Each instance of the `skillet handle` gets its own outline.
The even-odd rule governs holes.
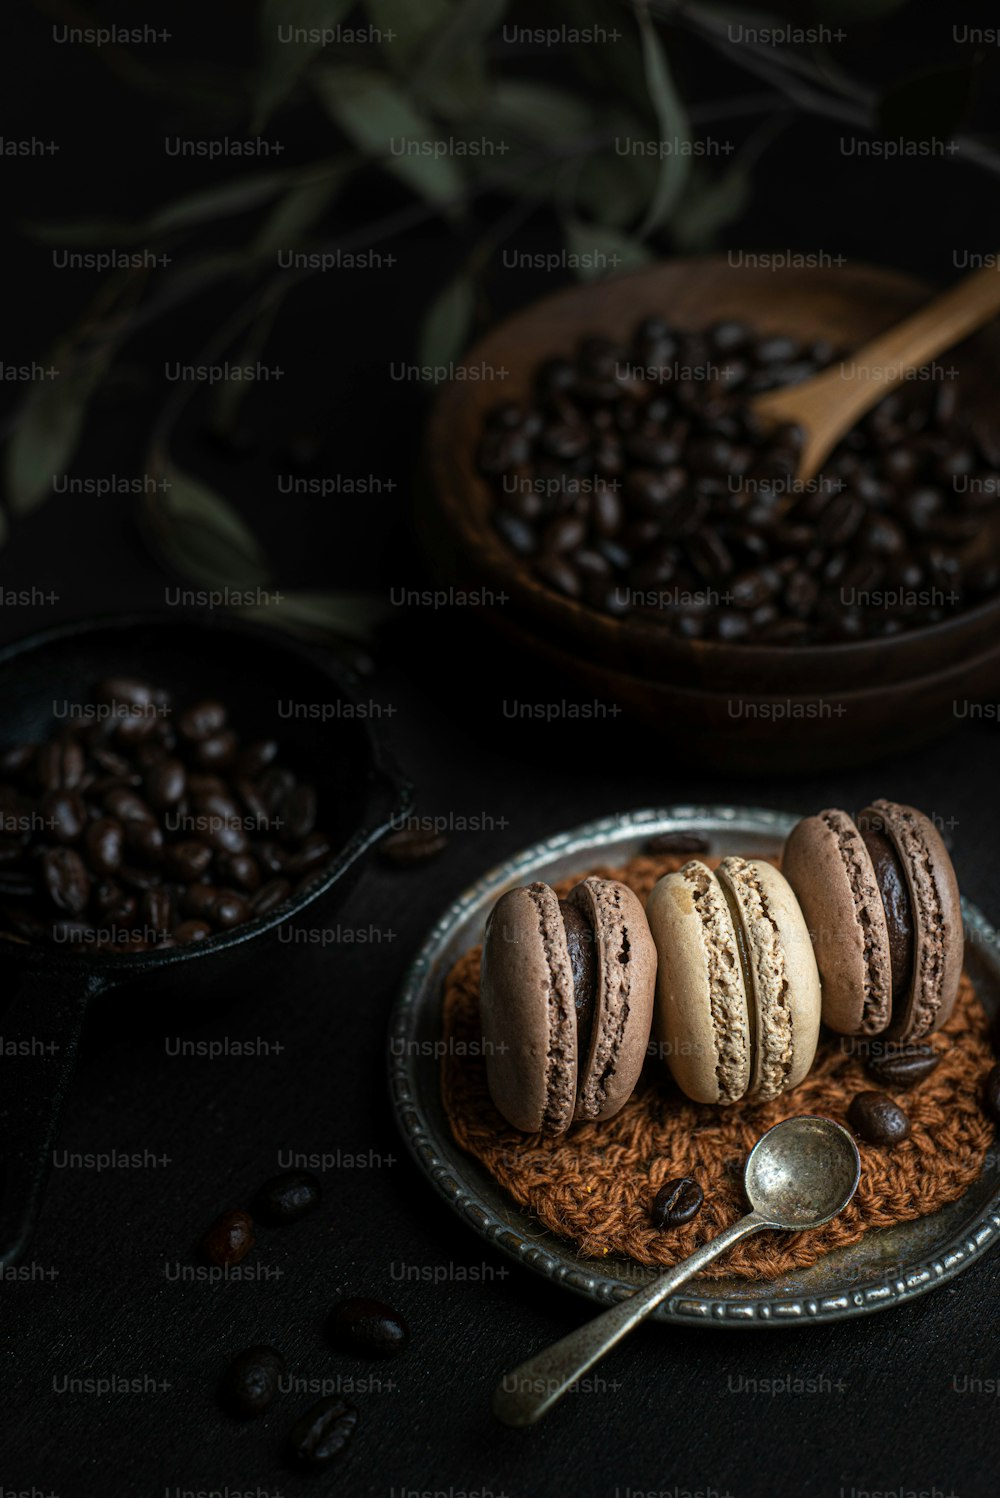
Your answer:
[[[39,1213],[64,1100],[75,1066],[83,1021],[90,1002],[108,983],[100,975],[65,971],[40,963],[26,965],[13,975],[0,1021],[0,1266],[14,1263],[24,1254]]]

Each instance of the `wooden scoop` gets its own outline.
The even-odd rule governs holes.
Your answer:
[[[803,428],[804,438],[797,477],[805,482],[816,474],[837,442],[894,385],[987,323],[1000,309],[1000,269],[993,263],[973,273],[900,323],[861,347],[852,357],[847,368],[841,362],[804,382],[767,392],[753,401],[750,407],[766,428],[791,422]]]

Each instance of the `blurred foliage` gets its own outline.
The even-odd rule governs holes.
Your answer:
[[[217,131],[220,118],[254,137],[291,112],[319,109],[329,123],[316,160],[309,165],[251,170],[234,166],[229,179],[163,204],[140,220],[28,226],[47,245],[184,249],[165,268],[114,273],[98,303],[49,355],[65,374],[30,393],[10,434],[5,464],[8,507],[21,514],[44,500],[54,471],[68,466],[85,420],[88,402],[132,334],[219,282],[245,282],[246,301],[210,339],[199,360],[260,357],[287,291],[313,274],[308,265],[279,270],[276,254],[368,249],[432,217],[481,236],[442,289],[429,288],[419,347],[421,364],[446,364],[464,349],[484,300],[481,289],[498,249],[538,209],[547,205],[562,228],[567,268],[586,278],[637,266],[664,249],[706,251],[748,206],[755,166],[775,135],[802,112],[909,139],[956,132],[967,114],[976,80],[976,66],[944,66],[890,83],[881,96],[842,72],[826,29],[880,20],[901,0],[818,0],[805,20],[792,0],[780,15],[749,7],[668,0],[566,0],[558,5],[511,7],[499,0],[258,0],[258,62],[251,76],[194,70],[190,91],[113,49],[118,77],[151,96],[151,107],[186,98]],[[171,567],[203,584],[240,586],[271,576],[257,542],[231,505],[194,476],[179,474],[168,457],[172,429],[193,390],[173,391],[151,439],[151,465],[172,475],[170,489],[145,496],[147,532]],[[674,71],[676,42],[710,48],[750,77],[747,95],[688,103]],[[380,217],[333,240],[324,224],[348,183],[379,175],[395,180]],[[371,612],[354,601],[303,595],[289,614],[343,633]],[[705,149],[707,125],[757,117],[740,151],[719,157]],[[245,383],[212,392],[212,423],[223,431],[236,425]],[[543,43],[512,34],[513,28],[562,28],[557,66],[538,67]],[[976,141],[970,157],[992,171],[1000,168],[990,145]],[[778,47],[752,38],[783,27],[802,30]],[[623,154],[616,142],[669,143],[663,151]],[[228,229],[236,247],[220,248],[217,234]]]

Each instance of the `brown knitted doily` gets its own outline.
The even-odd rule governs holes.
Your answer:
[[[443,1101],[456,1141],[487,1168],[519,1205],[533,1213],[545,1227],[574,1242],[583,1256],[624,1255],[646,1265],[672,1266],[745,1212],[741,1167],[755,1140],[771,1125],[792,1114],[816,1113],[843,1121],[856,1092],[877,1086],[841,1040],[824,1032],[813,1070],[794,1092],[765,1104],[720,1108],[691,1102],[678,1091],[661,1060],[649,1060],[635,1093],[618,1116],[601,1124],[579,1124],[557,1140],[522,1134],[503,1121],[488,1093],[484,1061],[479,1054],[479,946],[460,957],[445,980],[444,1002],[445,1055],[442,1078]],[[933,1073],[916,1088],[896,1095],[911,1120],[911,1137],[891,1151],[861,1143],[861,1184],[849,1207],[825,1228],[802,1234],[764,1234],[741,1243],[706,1275],[776,1279],[860,1238],[865,1231],[926,1215],[959,1197],[979,1175],[994,1132],[980,1105],[981,1084],[993,1058],[987,1035],[987,1021],[969,978],[965,977],[949,1024],[933,1041],[944,1057]],[[669,1178],[693,1175],[703,1187],[706,1202],[696,1220],[680,1229],[656,1230],[648,1220],[653,1195]],[[644,900],[660,875],[685,861],[675,856],[635,858],[623,868],[588,871],[625,882]],[[583,874],[554,886],[562,896]]]

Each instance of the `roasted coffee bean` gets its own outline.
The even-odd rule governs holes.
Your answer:
[[[173,929],[173,936],[176,942],[183,944],[199,941],[204,939],[212,934],[212,927],[207,923],[200,920],[191,919],[182,922]]]
[[[282,831],[282,841],[297,843],[309,836],[314,829],[317,807],[316,794],[312,786],[301,784],[294,787],[285,798],[282,808],[284,824]]]
[[[217,734],[198,740],[193,747],[193,753],[196,763],[209,769],[220,768],[228,768],[234,761],[238,745],[236,735],[230,730],[225,730]]]
[[[165,757],[154,762],[146,772],[144,779],[144,787],[147,799],[150,805],[160,810],[164,810],[179,801],[185,793],[187,776],[184,766],[179,760]]]
[[[424,862],[444,850],[448,843],[447,837],[444,833],[416,826],[402,828],[387,835],[379,844],[380,855],[391,863],[401,866],[411,865]]]
[[[192,742],[200,742],[219,734],[225,727],[227,720],[227,712],[224,704],[213,699],[203,701],[193,705],[181,713],[176,720],[177,731],[183,739]]]
[[[332,1343],[341,1350],[354,1355],[388,1358],[394,1357],[403,1351],[409,1342],[410,1332],[405,1319],[391,1307],[375,1299],[361,1298],[349,1298],[334,1307],[328,1321],[328,1330]]]
[[[98,817],[87,826],[84,837],[84,844],[86,857],[92,869],[99,874],[114,874],[122,862],[124,841],[122,824],[114,818],[106,817]]]
[[[60,847],[47,850],[42,856],[41,865],[43,883],[50,899],[57,908],[73,915],[80,915],[86,909],[90,896],[91,882],[84,864],[78,853],[70,847]]]
[[[164,846],[164,833],[156,823],[134,820],[128,820],[123,823],[125,846],[130,856],[142,864],[158,862],[162,857]]]
[[[146,707],[153,704],[153,690],[149,683],[133,678],[121,677],[105,678],[97,684],[94,694],[99,703],[111,705],[120,704],[130,707]]]
[[[164,851],[163,866],[166,873],[171,877],[192,882],[197,881],[208,869],[212,861],[212,849],[204,842],[189,839],[166,846]]]
[[[248,1213],[240,1209],[233,1209],[222,1213],[212,1223],[201,1242],[201,1253],[208,1264],[220,1267],[229,1267],[241,1262],[251,1250],[255,1241],[253,1220]]]
[[[665,854],[695,854],[708,852],[710,848],[710,841],[701,834],[690,831],[674,831],[659,833],[648,839],[644,846],[644,852],[654,856]]]
[[[295,1222],[319,1205],[322,1193],[320,1182],[316,1176],[307,1172],[287,1172],[268,1179],[259,1190],[254,1202],[254,1209],[257,1216],[268,1223],[279,1225]]]
[[[699,1213],[704,1201],[704,1191],[692,1177],[680,1177],[667,1182],[656,1194],[651,1209],[651,1220],[654,1227],[663,1228],[680,1226],[692,1220]]]
[[[291,884],[287,879],[279,877],[270,880],[259,889],[252,897],[250,903],[250,908],[254,916],[261,916],[267,914],[287,900],[291,892]]]
[[[854,1097],[849,1107],[847,1115],[848,1121],[861,1138],[874,1145],[892,1147],[906,1139],[910,1132],[910,1122],[904,1111],[885,1093],[877,1091],[863,1091]]]
[[[172,902],[169,892],[162,887],[157,887],[144,892],[140,904],[141,917],[148,927],[160,933],[166,933],[171,924]]]
[[[300,874],[315,870],[328,861],[332,853],[332,842],[325,833],[317,831],[308,835],[301,843],[295,852],[290,851],[285,855],[284,864],[285,871],[295,874]]]
[[[259,887],[261,880],[260,869],[254,857],[247,852],[237,854],[220,854],[217,859],[220,876],[229,883],[246,892],[253,892]],[[328,853],[330,844],[324,844]]]
[[[220,1401],[229,1412],[241,1418],[256,1418],[262,1415],[272,1403],[278,1392],[280,1379],[286,1368],[285,1359],[277,1349],[266,1345],[256,1345],[240,1351],[230,1364],[220,1382],[219,1393]]]
[[[250,906],[243,896],[233,890],[220,890],[218,895],[211,908],[210,917],[215,926],[221,930],[228,930],[247,921],[250,917]]]
[[[32,744],[17,744],[0,754],[0,775],[9,778],[18,778],[22,776],[31,768],[36,752],[36,746]]]
[[[942,1055],[929,1045],[912,1045],[896,1049],[888,1048],[882,1053],[871,1056],[866,1062],[866,1070],[886,1087],[894,1090],[911,1088],[927,1078],[940,1062]]]
[[[293,1426],[288,1438],[288,1453],[294,1463],[305,1470],[320,1470],[326,1466],[345,1448],[353,1434],[357,1421],[357,1410],[340,1396],[329,1396],[312,1405]]]
[[[40,802],[40,811],[48,833],[54,840],[63,843],[71,843],[77,840],[84,830],[87,820],[87,814],[83,797],[75,790],[60,790],[46,793]]]
[[[983,1094],[984,1107],[989,1116],[1000,1125],[1000,1064],[996,1064],[988,1073],[985,1080]]]

